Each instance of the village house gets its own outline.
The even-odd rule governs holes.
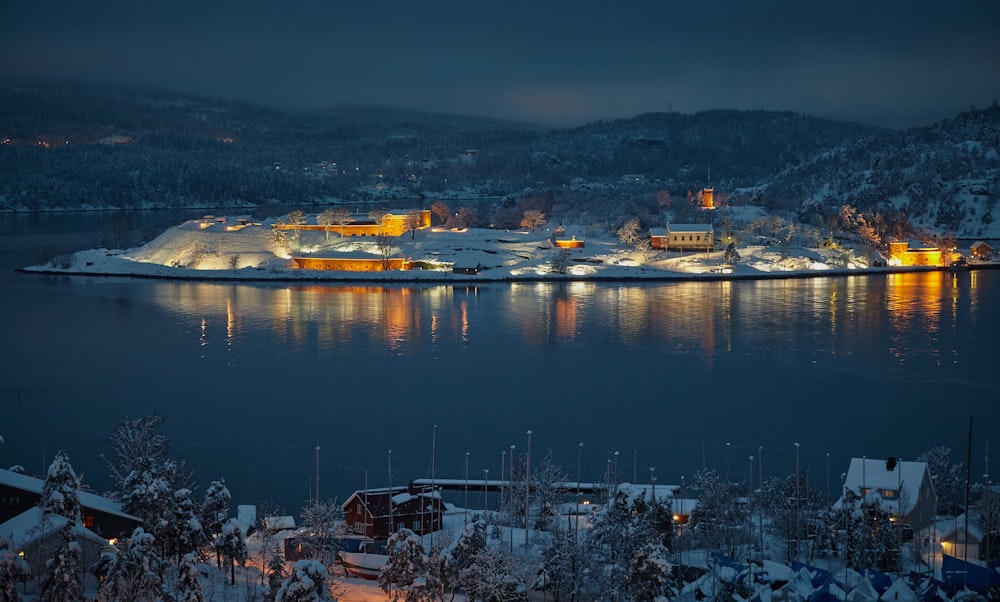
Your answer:
[[[985,259],[990,257],[993,252],[992,247],[985,242],[981,241],[977,241],[970,246],[970,256],[979,259]]]
[[[32,575],[45,575],[47,568],[47,562],[63,542],[62,530],[68,527],[80,548],[81,561],[80,568],[82,579],[84,570],[97,562],[102,552],[110,547],[109,541],[80,524],[57,514],[43,512],[40,507],[36,506],[0,524],[0,535],[11,542],[13,550],[25,559],[32,571]]]
[[[383,540],[388,538],[390,534],[404,528],[412,530],[420,536],[440,529],[445,506],[438,490],[427,487],[417,488],[411,484],[406,486],[355,491],[341,506],[348,527],[355,533],[376,540]]]
[[[945,251],[935,246],[913,241],[890,241],[889,246],[889,264],[893,266],[927,266],[936,267],[949,264],[961,258],[960,254]]]
[[[926,463],[905,461],[891,457],[885,459],[852,458],[844,482],[844,494],[851,492],[861,501],[877,505],[894,519],[906,524],[915,531],[931,525],[935,516],[937,500],[928,468]],[[833,506],[838,509],[844,506],[846,500],[842,497]]]
[[[650,235],[651,247],[655,249],[664,249],[670,251],[714,251],[714,228],[709,224],[674,224],[668,223],[664,229],[650,229]]]
[[[141,526],[141,519],[123,512],[120,504],[104,497],[79,489],[78,494],[82,508],[83,526],[108,539],[129,535],[135,527]],[[40,502],[44,480],[6,470],[0,469],[0,522],[5,522],[36,506]]]

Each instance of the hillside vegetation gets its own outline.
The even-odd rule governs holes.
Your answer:
[[[318,205],[345,202],[399,206],[427,204],[439,198],[479,199],[478,213],[484,225],[507,226],[526,207],[543,209],[555,221],[572,221],[613,230],[627,217],[639,217],[646,226],[659,224],[662,209],[673,210],[681,220],[701,188],[714,185],[717,204],[757,205],[788,220],[829,230],[846,205],[871,221],[910,222],[908,226],[966,237],[993,236],[1000,162],[1000,109],[995,105],[925,127],[899,131],[784,112],[715,110],[695,114],[655,113],[561,129],[493,119],[416,112],[382,107],[344,105],[316,112],[284,112],[239,101],[204,98],[158,90],[90,85],[8,83],[0,85],[0,176],[0,211],[201,207],[265,207],[271,205]]]

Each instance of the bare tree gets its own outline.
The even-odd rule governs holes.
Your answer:
[[[415,231],[423,225],[423,219],[421,211],[411,211],[406,214],[404,224],[405,230],[411,232],[411,241],[415,236]]]
[[[551,271],[560,274],[565,274],[570,262],[570,253],[568,249],[562,248],[558,252],[551,265]]]
[[[533,232],[546,223],[546,216],[542,211],[535,209],[531,209],[524,212],[520,225],[528,228]]]
[[[341,228],[340,233],[342,238],[344,235],[344,226],[353,220],[351,210],[345,207],[336,207],[332,209],[332,222]]]
[[[466,207],[460,207],[457,213],[457,220],[463,228],[471,228],[475,226],[478,221],[478,214],[474,208]]]
[[[392,243],[392,238],[380,232],[376,236],[375,240],[381,263],[383,270],[386,271],[390,270],[391,264],[391,258],[395,249]]]
[[[390,213],[383,209],[374,209],[369,212],[368,216],[378,227],[377,231],[379,236],[383,235],[382,234],[382,225],[386,216]]]
[[[615,232],[622,244],[632,248],[638,243],[642,236],[639,220],[634,218],[626,221],[621,228]]]
[[[329,208],[317,214],[317,223],[324,227],[325,239],[328,241],[331,226],[335,223],[334,216],[334,208]]]
[[[446,225],[450,218],[451,214],[449,206],[442,201],[438,200],[432,204],[430,210],[439,220],[442,226]]]

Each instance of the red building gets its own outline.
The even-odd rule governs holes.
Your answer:
[[[445,507],[438,490],[433,490],[429,487],[419,489],[411,484],[406,486],[355,491],[341,506],[347,525],[353,532],[377,540],[386,540],[391,533],[403,528],[409,529],[420,535],[440,530]]]

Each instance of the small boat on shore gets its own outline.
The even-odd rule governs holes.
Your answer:
[[[338,560],[344,567],[346,573],[351,576],[369,580],[376,580],[388,560],[388,555],[374,554],[362,552],[346,552],[342,551],[338,553]]]

